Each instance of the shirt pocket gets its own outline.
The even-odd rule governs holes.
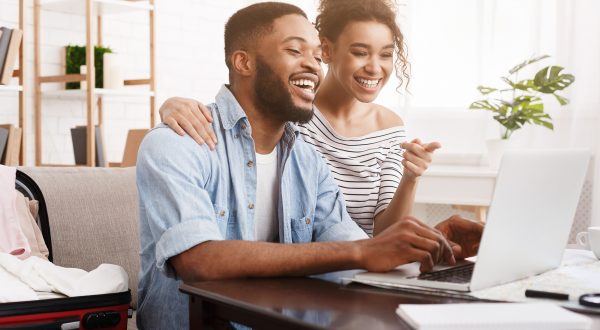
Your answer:
[[[292,242],[295,243],[303,243],[312,242],[313,226],[313,219],[309,216],[305,217],[299,218],[291,218]]]

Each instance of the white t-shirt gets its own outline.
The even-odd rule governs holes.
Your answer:
[[[270,153],[265,155],[256,153],[257,184],[255,208],[255,235],[257,241],[261,241],[274,242],[278,234],[277,208],[278,204],[279,188],[278,166],[277,159],[278,158],[277,147]]]

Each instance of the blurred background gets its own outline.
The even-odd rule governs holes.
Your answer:
[[[486,163],[486,139],[498,137],[500,128],[488,111],[468,110],[472,102],[481,99],[477,86],[501,86],[509,68],[533,56],[547,54],[551,57],[522,71],[522,76],[531,76],[545,65],[560,65],[577,80],[561,94],[571,102],[562,108],[553,98],[545,100],[545,110],[553,118],[554,130],[530,124],[514,133],[510,140],[512,148],[589,148],[597,157],[600,149],[600,0],[400,0],[397,20],[405,36],[411,68],[411,80],[407,90],[396,91],[397,82],[391,79],[377,101],[398,113],[405,120],[409,137],[419,137],[425,141],[437,140],[444,146],[436,156],[435,164],[466,165],[481,165]],[[230,0],[156,0],[154,4],[156,68],[156,110],[165,99],[172,96],[186,96],[210,104],[220,86],[228,80],[223,55],[223,26],[228,17],[238,9],[256,1]],[[40,61],[41,76],[65,74],[65,45],[85,45],[86,29],[85,15],[67,10],[42,8],[39,21],[34,23],[33,0],[25,0],[24,31],[26,69],[23,87],[26,91],[25,117],[26,165],[35,165],[34,94],[34,61]],[[102,16],[102,45],[119,54],[122,74],[127,80],[149,76],[149,16],[147,11],[136,10]],[[42,98],[42,157],[45,163],[71,164],[75,161],[70,128],[86,124],[86,98],[59,94]],[[122,161],[128,129],[149,128],[149,99],[144,97],[114,95],[103,99],[103,141],[108,162]],[[600,176],[598,165],[592,165],[588,190],[588,219],[600,225]],[[0,123],[18,123],[18,97],[0,90]],[[19,22],[19,0],[0,0],[0,26],[17,27]],[[304,9],[314,22],[318,4],[315,0],[288,1]],[[34,24],[40,24],[39,57],[34,54]],[[41,91],[63,90],[65,84],[46,84]],[[145,1],[130,1],[137,4]]]

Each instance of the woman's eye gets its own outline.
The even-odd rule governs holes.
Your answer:
[[[365,52],[354,52],[352,53],[354,56],[361,57],[367,56],[367,53]]]
[[[391,53],[385,53],[380,56],[384,58],[389,58],[393,57],[393,54]]]

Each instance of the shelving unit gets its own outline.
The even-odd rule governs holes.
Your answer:
[[[133,96],[131,97],[145,96],[149,97],[154,96],[154,92],[149,90],[135,89],[109,89],[95,88],[93,93],[96,97],[105,96]],[[72,90],[63,90],[43,91],[42,94],[43,96],[63,98],[63,97],[70,98],[85,98],[87,95],[87,89],[74,89]]]
[[[95,166],[95,126],[96,114],[98,126],[103,126],[103,112],[102,101],[104,97],[116,96],[149,97],[150,101],[150,127],[155,126],[155,94],[156,90],[155,75],[155,19],[154,0],[140,1],[112,0],[34,0],[34,48],[35,104],[36,166],[53,166],[42,162],[42,130],[41,126],[42,110],[41,102],[43,97],[76,98],[85,98],[87,111],[87,137],[86,160],[87,166]],[[102,46],[102,18],[107,15],[119,13],[126,13],[132,11],[147,11],[149,15],[149,39],[150,77],[146,79],[124,80],[125,88],[116,90],[95,88],[94,46]],[[41,76],[41,49],[40,44],[41,10],[53,11],[77,15],[86,15],[86,58],[87,74],[70,74],[51,76]],[[51,83],[82,82],[84,81],[92,88],[77,90],[66,90],[42,91],[42,84]],[[128,86],[146,85],[149,89],[143,89],[127,87]],[[96,30],[97,40],[93,42],[94,26]]]
[[[0,93],[18,93],[19,106],[18,125],[22,130],[21,146],[19,162],[20,165],[26,165],[26,159],[27,142],[26,125],[26,88],[24,88],[24,79],[27,66],[24,60],[24,56],[26,41],[26,37],[24,33],[21,43],[18,56],[19,68],[13,71],[13,77],[18,78],[18,85],[0,85]],[[25,0],[18,0],[19,4],[18,27],[21,31],[25,31]]]
[[[0,85],[0,92],[19,92],[23,91],[23,87],[19,85]]]

